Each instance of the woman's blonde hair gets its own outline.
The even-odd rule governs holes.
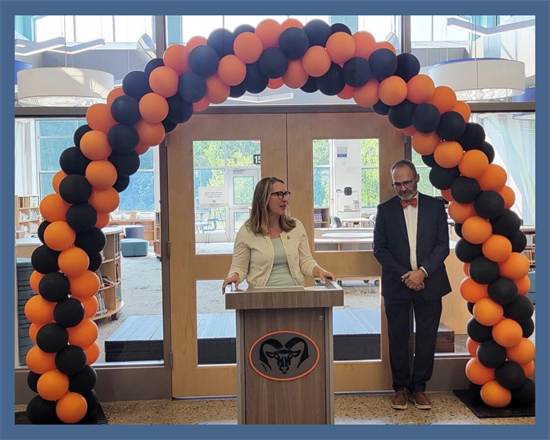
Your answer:
[[[254,234],[269,235],[268,214],[268,206],[272,191],[273,183],[278,182],[284,184],[284,181],[276,177],[265,177],[258,182],[254,192],[250,217],[245,224]],[[296,227],[296,220],[290,217],[288,211],[284,215],[280,216],[280,224],[281,228],[284,232],[288,232]]]

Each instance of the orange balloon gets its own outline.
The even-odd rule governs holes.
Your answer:
[[[407,95],[407,83],[403,79],[398,76],[393,75],[385,79],[380,83],[378,91],[380,100],[385,104],[391,106],[395,106],[403,102]]]
[[[472,357],[476,357],[477,355],[477,348],[479,347],[480,343],[475,341],[472,339],[468,337],[466,342],[466,346],[468,351]]]
[[[72,247],[61,252],[58,258],[58,264],[61,271],[69,277],[77,277],[83,274],[88,269],[90,261],[87,253],[83,250],[77,247]]]
[[[481,176],[477,178],[481,188],[484,191],[492,190],[497,191],[501,190],[505,185],[507,179],[507,175],[505,170],[501,166],[494,164],[489,164],[485,171]]]
[[[440,86],[435,88],[432,96],[427,102],[435,106],[439,110],[441,114],[452,110],[455,106],[457,102],[456,94],[451,88],[444,86]]]
[[[93,130],[84,134],[80,142],[80,148],[85,157],[93,161],[105,160],[112,154],[112,149],[109,143],[107,134],[101,131]]]
[[[29,369],[33,372],[37,374],[43,374],[48,371],[56,369],[55,358],[57,353],[47,353],[41,350],[37,346],[33,346],[29,351],[26,356],[26,364]]]
[[[444,199],[450,202],[455,200],[454,199],[452,196],[450,188],[445,190],[441,190],[441,193]]]
[[[536,362],[532,361],[526,364],[522,364],[520,365],[523,369],[525,373],[526,378],[529,378],[535,371],[535,363]]]
[[[437,164],[444,168],[453,168],[457,166],[460,162],[463,156],[463,148],[458,142],[454,141],[445,141],[438,144],[434,151],[434,158]]]
[[[501,321],[504,315],[504,311],[502,306],[498,304],[489,298],[482,298],[476,302],[473,308],[473,314],[475,319],[481,324],[487,326],[492,326],[496,324]]]
[[[526,364],[534,360],[535,356],[535,345],[527,338],[523,337],[518,344],[512,347],[506,348],[507,356],[508,360],[521,364]]]
[[[54,176],[52,180],[52,186],[55,192],[59,194],[59,186],[61,182],[67,175],[63,170],[59,170]]]
[[[190,71],[190,67],[188,61],[190,51],[189,47],[179,44],[173,44],[164,51],[163,58],[164,66],[171,69],[179,76],[185,72]]]
[[[441,140],[438,134],[434,131],[435,132],[426,133],[416,132],[412,138],[412,146],[415,151],[421,155],[428,155],[433,154],[436,148],[440,144]]]
[[[30,327],[29,328],[29,337],[34,344],[36,344],[36,338],[38,331],[42,328],[44,324],[40,324],[31,323]]]
[[[69,277],[70,287],[70,291],[73,296],[79,299],[84,300],[93,296],[97,293],[100,287],[100,281],[96,274],[89,270],[87,270],[79,276],[75,277]]]
[[[220,104],[227,100],[229,96],[230,91],[230,87],[221,80],[217,74],[214,74],[207,78],[206,79],[206,85],[207,87],[205,96],[208,101],[215,104]]]
[[[401,129],[402,133],[408,136],[414,136],[417,132],[416,128],[413,128],[415,127],[411,125],[411,126]]]
[[[352,36],[344,32],[336,32],[329,37],[326,43],[326,49],[333,62],[338,64],[345,63],[353,57],[356,49],[356,43]]]
[[[226,55],[220,60],[217,73],[221,81],[223,81],[226,85],[230,86],[234,86],[238,85],[242,83],[246,76],[246,66],[244,62],[235,55]]]
[[[193,110],[197,112],[200,112],[206,110],[210,104],[210,102],[205,98],[204,98],[199,101],[195,103],[193,103]]]
[[[503,318],[500,322],[493,326],[492,331],[492,335],[494,340],[500,345],[507,348],[512,347],[518,344],[521,340],[523,336],[523,331],[519,323],[512,319],[507,318]]]
[[[165,136],[165,131],[164,126],[160,123],[153,124],[141,119],[134,127],[137,131],[141,142],[150,146],[157,145],[161,143]]]
[[[459,164],[459,170],[461,174],[467,177],[474,178],[478,178],[482,176],[488,168],[489,164],[487,157],[482,151],[478,150],[471,150],[464,153],[461,160]]]
[[[512,245],[509,239],[501,235],[492,235],[483,243],[482,247],[482,251],[485,257],[490,260],[498,263],[507,260],[510,256],[512,252]]]
[[[341,99],[347,100],[353,98],[354,88],[347,84],[343,87],[345,88],[339,93],[336,95]]]
[[[37,383],[37,391],[42,398],[49,401],[55,401],[61,398],[68,392],[69,384],[68,376],[62,373],[58,369],[47,371],[47,372],[40,376]]]
[[[515,203],[515,201],[516,197],[514,192],[511,187],[504,185],[501,189],[497,191],[503,198],[505,203],[505,209],[510,209]]]
[[[327,73],[331,65],[331,59],[327,51],[321,46],[313,46],[308,49],[304,55],[302,59],[302,64],[304,69],[310,76],[315,77],[320,77]]]
[[[247,64],[255,63],[259,58],[262,53],[263,49],[263,44],[261,39],[256,34],[249,32],[243,32],[236,37],[233,46],[235,54],[240,60]]]
[[[284,83],[289,87],[293,89],[301,88],[307,81],[309,77],[302,64],[301,60],[289,60],[287,69],[285,73],[282,78]]]
[[[84,349],[85,352],[87,356],[87,365],[91,365],[95,363],[99,357],[100,353],[100,348],[96,341],[94,343]]]
[[[502,276],[509,278],[513,280],[519,280],[528,275],[529,269],[529,261],[525,255],[516,252],[512,252],[509,258],[503,262],[499,263],[500,272]]]
[[[486,367],[480,363],[476,356],[469,360],[465,368],[465,372],[468,379],[475,384],[482,385],[495,379],[495,369]]]
[[[298,20],[293,18],[289,18],[285,20],[284,20],[281,25],[283,31],[291,27],[296,27],[300,29],[303,29],[303,24]]]
[[[89,163],[85,171],[85,177],[94,189],[103,190],[110,188],[115,184],[118,177],[116,169],[112,163],[107,160],[97,160]]]
[[[63,251],[74,245],[76,238],[76,232],[64,221],[56,221],[47,226],[44,233],[44,240],[46,245],[50,248],[56,251]]]
[[[39,295],[35,295],[28,300],[25,305],[24,312],[27,319],[31,322],[36,324],[41,325],[54,321],[54,314],[53,316],[54,309],[57,303],[47,301]]]
[[[142,155],[146,153],[149,150],[150,146],[146,144],[140,142],[136,148],[134,150],[138,155]]]
[[[39,209],[41,214],[44,219],[50,222],[61,221],[65,221],[67,211],[71,205],[66,202],[57,194],[50,194],[45,197],[41,201]]]
[[[364,31],[357,31],[352,37],[354,40],[356,49],[355,50],[354,57],[360,57],[364,58],[368,60],[373,51],[376,49],[376,42],[374,36],[368,32]]]
[[[195,36],[191,38],[190,38],[186,45],[186,47],[189,52],[189,54],[192,50],[198,46],[207,45],[207,40],[205,37],[199,36]]]
[[[38,287],[41,280],[45,275],[38,272],[39,271],[34,270],[31,275],[29,280],[31,288],[32,288],[34,292],[39,293],[39,291]]]
[[[161,66],[154,69],[149,76],[149,84],[153,92],[165,98],[173,97],[178,91],[179,78],[177,73],[172,68],[164,66]]]
[[[459,113],[463,117],[465,122],[468,123],[471,115],[471,110],[469,106],[469,105],[462,101],[457,101],[456,105],[455,106],[452,111]]]
[[[98,212],[97,214],[98,218],[95,227],[101,229],[107,226],[110,220],[110,215],[107,213],[100,213]]]
[[[509,405],[511,401],[512,397],[511,391],[501,386],[495,379],[483,385],[480,392],[480,396],[484,403],[491,407],[496,408],[503,408]]]
[[[473,244],[481,244],[487,241],[492,233],[492,227],[491,223],[487,220],[478,216],[474,216],[467,219],[464,223],[462,227],[462,232],[464,239]]]
[[[111,187],[105,190],[100,190],[92,189],[92,193],[87,202],[98,212],[103,213],[109,213],[115,211],[119,204],[120,199],[119,194],[115,189]]]
[[[474,281],[468,276],[464,278],[460,284],[460,291],[461,295],[466,301],[470,302],[475,303],[482,299],[488,298],[488,285],[479,284]]]
[[[169,108],[168,103],[164,97],[158,94],[154,93],[147,93],[140,99],[139,104],[139,111],[143,119],[149,123],[154,124],[162,122],[168,115]]]
[[[111,115],[110,106],[106,104],[94,104],[89,107],[86,113],[86,119],[88,124],[92,130],[97,130],[107,134],[110,129],[116,124],[116,122]]]
[[[110,91],[107,97],[107,105],[110,107],[115,99],[120,96],[121,96],[125,95],[123,90],[122,87],[116,87],[118,88],[114,88],[111,92]]]
[[[267,87],[270,89],[277,89],[283,86],[284,84],[282,77],[278,78],[270,78]]]
[[[518,294],[523,296],[530,292],[531,284],[530,277],[526,276],[522,278],[514,281],[516,284],[518,288]]]
[[[387,49],[391,51],[395,54],[397,54],[396,48],[389,42],[387,41],[380,41],[382,42],[377,42],[375,47],[374,50],[375,51],[379,49]]]
[[[69,343],[80,347],[84,349],[94,343],[98,336],[98,327],[92,320],[88,319],[84,319],[81,323],[74,327],[66,328],[69,335]]]
[[[469,278],[469,273],[470,263],[463,263],[463,271],[467,278],[468,276]]]
[[[95,295],[85,300],[81,300],[81,302],[85,310],[85,314],[83,318],[88,319],[94,318],[93,317],[97,311],[98,305],[98,301],[96,296]]]
[[[465,204],[461,204],[455,201],[454,201],[449,204],[448,212],[451,218],[457,223],[462,224],[469,218],[477,215],[473,203]]]
[[[85,417],[88,407],[87,401],[81,394],[74,392],[69,392],[59,399],[56,406],[56,413],[59,419],[65,423],[70,424],[77,423]]]
[[[271,47],[279,47],[279,38],[283,30],[282,26],[276,21],[272,19],[265,19],[256,26],[255,33],[260,39],[262,43],[264,49]]]
[[[364,86],[360,87],[354,89],[354,93],[353,98],[357,104],[363,107],[370,107],[377,103],[379,99],[378,89],[379,83],[375,78],[371,78]]]
[[[427,75],[422,74],[418,74],[413,77],[408,81],[407,86],[407,94],[406,98],[410,101],[416,104],[422,104],[426,102],[431,99],[433,95],[435,90],[435,86],[433,80]]]

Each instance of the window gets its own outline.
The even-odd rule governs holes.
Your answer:
[[[313,174],[314,196],[314,207],[330,207],[330,155],[329,140],[313,140]]]
[[[379,204],[379,143],[377,139],[363,139],[361,143],[361,204],[363,209],[374,208]]]
[[[140,156],[140,166],[137,172],[130,177],[130,183],[127,189],[120,194],[120,200],[119,211],[154,211],[154,180],[153,157],[153,146],[146,153]]]

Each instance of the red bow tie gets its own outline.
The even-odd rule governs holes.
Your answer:
[[[414,198],[407,201],[408,200],[401,200],[400,202],[403,209],[410,205],[413,207],[417,207],[418,201],[418,199]]]

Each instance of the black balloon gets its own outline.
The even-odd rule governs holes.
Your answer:
[[[317,79],[318,89],[324,94],[328,96],[333,96],[338,94],[344,89],[345,85],[344,79],[342,73],[342,69],[339,65],[335,63],[331,63],[329,70],[323,75]]]
[[[344,65],[342,72],[345,83],[353,87],[361,87],[365,85],[371,78],[372,74],[369,62],[365,59],[361,57],[354,57],[347,61]]]
[[[89,257],[90,262],[89,263],[88,270],[96,272],[94,271],[98,270],[101,266],[102,262],[103,259],[101,253],[93,253],[88,255]]]
[[[348,34],[348,35],[352,35],[352,33],[349,27],[342,23],[335,23],[331,25],[331,30],[333,34],[339,32],[344,32]]]
[[[295,60],[300,59],[305,53],[309,47],[309,38],[304,30],[294,27],[290,27],[282,32],[279,38],[279,49],[285,54],[288,59]]]
[[[530,322],[534,312],[534,308],[533,304],[530,299],[522,295],[518,295],[515,300],[504,307],[504,316],[514,320],[521,324]]]
[[[441,117],[438,108],[431,104],[425,103],[417,106],[413,114],[412,124],[416,130],[422,133],[429,133],[437,129],[439,125]]]
[[[501,366],[505,363],[507,356],[506,349],[498,344],[493,340],[486,340],[479,345],[476,352],[479,362],[484,366],[488,368],[497,368]]]
[[[514,390],[520,388],[525,382],[525,372],[521,366],[517,363],[508,361],[499,367],[495,371],[495,378],[498,383],[505,388],[510,390]]]
[[[86,365],[83,370],[78,373],[69,376],[69,387],[70,391],[78,393],[84,395],[90,392],[95,386],[97,379],[97,374],[93,368],[88,365]]]
[[[52,302],[59,302],[67,298],[70,290],[70,284],[68,278],[63,274],[59,272],[52,272],[47,274],[40,280],[38,289],[41,296],[46,300]]]
[[[454,200],[459,203],[466,204],[474,202],[480,193],[481,191],[479,183],[476,179],[460,176],[454,180],[451,186],[451,194]]]
[[[393,126],[397,128],[402,129],[409,127],[412,123],[412,116],[415,109],[417,105],[406,99],[404,101],[396,106],[391,107],[388,112],[388,119]]]
[[[465,129],[465,124],[464,119],[460,113],[452,111],[442,113],[439,125],[436,131],[440,138],[444,140],[453,141],[459,138],[463,133]]]
[[[68,298],[56,305],[54,309],[54,318],[57,324],[58,324],[62,327],[67,328],[73,327],[81,323],[84,318],[85,312],[84,306],[82,304],[78,299],[72,298]]]
[[[131,96],[126,95],[122,95],[114,99],[111,105],[111,114],[116,121],[120,124],[131,125],[135,125],[141,118],[139,110],[139,104],[138,99]]]
[[[387,115],[389,112],[390,106],[389,106],[385,104],[380,100],[378,100],[377,103],[372,106],[373,111],[378,114],[383,115]]]
[[[224,28],[220,28],[212,31],[207,40],[207,45],[213,48],[220,59],[224,56],[234,53],[233,49],[233,45],[235,37],[232,32]]]
[[[261,71],[258,62],[250,64],[247,64],[246,67],[247,72],[244,80],[242,84],[246,91],[250,93],[257,94],[262,92],[267,87],[269,80]]]
[[[121,154],[113,152],[109,158],[109,160],[115,167],[117,171],[118,175],[126,176],[130,176],[134,174],[139,169],[140,163],[140,159],[138,154],[134,151],[127,154]]]
[[[500,194],[495,191],[484,191],[479,194],[475,201],[474,207],[478,215],[486,219],[493,219],[499,217],[504,211],[504,200]]]
[[[67,346],[69,336],[65,328],[55,323],[47,323],[38,330],[36,338],[37,346],[43,351],[47,353],[56,353]]]
[[[77,174],[73,174],[65,177],[61,182],[59,186],[59,194],[68,204],[73,204],[86,203],[91,194],[92,188],[88,181],[84,176]]]
[[[485,140],[485,132],[483,128],[480,124],[474,123],[465,123],[465,129],[461,137],[459,137],[457,141],[461,144],[464,150],[467,151],[474,149],[481,149],[482,145]]]
[[[478,257],[470,263],[469,272],[470,276],[472,280],[479,284],[489,284],[495,281],[499,278],[500,269],[498,263],[492,261],[484,257]]]
[[[165,133],[168,133],[172,131],[176,128],[178,124],[175,122],[174,122],[167,117],[162,122],[163,126],[165,130]],[[177,95],[176,95],[174,96],[179,96]]]
[[[149,61],[146,65],[144,69],[144,72],[148,75],[150,75],[152,71],[158,67],[164,66],[164,63],[162,58],[154,58]]]
[[[508,278],[504,277],[499,277],[498,279],[488,285],[488,293],[490,298],[495,302],[500,305],[505,306],[509,304],[514,302],[518,297],[518,288],[514,281]]]
[[[147,73],[140,71],[132,71],[127,74],[124,78],[122,83],[122,87],[125,95],[130,96],[138,100],[142,98],[145,94],[153,92],[152,91],[149,85],[149,76]]]
[[[242,84],[235,86],[230,86],[230,97],[235,98],[237,98],[243,96],[246,92],[246,90]]]
[[[394,75],[396,71],[398,66],[398,62],[397,57],[392,51],[388,49],[383,48],[375,50],[370,56],[369,59],[369,63],[371,68],[372,76],[376,78],[379,82],[383,80],[390,76]]]
[[[418,59],[413,54],[407,53],[403,53],[397,56],[398,66],[395,75],[400,76],[406,83],[413,77],[417,75],[420,71],[420,63]]]
[[[87,253],[90,254],[101,252],[105,246],[106,240],[104,235],[101,229],[94,227],[93,229],[87,232],[82,233],[78,233],[74,244],[82,249]]]
[[[512,251],[520,253],[523,252],[527,244],[527,239],[525,234],[520,230],[518,230],[515,234],[510,237],[509,238],[510,241],[512,245]]]
[[[33,392],[38,393],[37,386],[38,379],[39,379],[41,375],[30,371],[29,372],[27,376],[27,384],[28,386]]]
[[[45,229],[52,223],[45,220],[39,225],[37,232],[37,233],[40,240],[45,245],[44,236]]]
[[[97,222],[97,212],[92,206],[87,203],[82,204],[74,205],[69,208],[66,215],[66,220],[70,227],[78,233],[83,233],[92,230]]]
[[[95,409],[98,403],[98,397],[95,391],[91,390],[90,392],[85,395],[84,396],[86,400],[88,405],[87,414],[88,414],[92,413]]]
[[[482,255],[482,245],[478,245],[470,243],[464,239],[460,239],[456,244],[455,249],[455,253],[457,258],[461,261],[465,263],[470,263]]]
[[[476,303],[471,302],[467,302],[467,308],[470,314],[473,315],[473,308],[475,304]]]
[[[271,79],[279,78],[283,76],[287,69],[288,65],[288,60],[287,58],[281,49],[274,47],[269,47],[263,51],[258,61],[259,68],[263,75]]]
[[[467,323],[467,333],[470,338],[475,341],[481,343],[488,341],[492,339],[492,326],[485,326],[481,324],[472,317]]]
[[[83,370],[86,365],[87,360],[87,356],[84,350],[80,347],[73,345],[69,345],[58,352],[55,358],[56,368],[65,375],[73,375],[78,373]]]
[[[110,129],[108,133],[108,141],[114,152],[125,154],[134,151],[137,146],[139,142],[139,136],[136,129],[132,126],[117,124]]]
[[[514,212],[510,210],[504,210],[504,212],[498,217],[490,221],[492,225],[493,230],[493,234],[502,235],[506,237],[514,237],[517,233],[521,225],[521,220],[518,215]]]
[[[489,162],[489,163],[493,163],[495,157],[495,153],[494,149],[492,145],[485,141],[482,145],[481,147],[481,151],[485,153],[488,158]]]
[[[35,249],[31,256],[31,263],[34,269],[38,272],[43,274],[47,274],[51,272],[59,272],[58,257],[60,253],[49,248],[45,245],[42,245]]]
[[[524,383],[521,387],[517,389],[512,391],[512,404],[521,407],[528,407],[532,406],[535,402],[535,383],[530,379],[526,379]]]
[[[445,190],[451,188],[452,184],[456,178],[458,178],[460,174],[458,167],[450,168],[443,168],[435,164],[430,171],[429,176],[430,181],[434,187],[441,190]],[[413,114],[413,115],[417,113],[418,107]]]
[[[27,416],[30,422],[34,424],[40,425],[47,424],[51,424],[55,423],[59,421],[56,414],[56,409],[57,401],[48,401],[39,396],[40,395],[33,397],[29,402],[27,406]]]
[[[213,48],[207,45],[202,45],[194,48],[189,55],[189,65],[192,71],[204,78],[211,76],[217,70],[219,62],[219,56]]]
[[[331,36],[332,32],[330,25],[323,21],[318,19],[315,19],[310,21],[305,25],[303,30],[307,34],[309,41],[310,47],[318,45],[324,47],[325,47],[328,39]]]
[[[473,398],[477,401],[481,401],[481,396],[480,394],[482,386],[480,385],[475,384],[469,381],[468,382],[468,388]]]
[[[462,224],[455,223],[454,228],[457,235],[461,238],[463,238],[462,231]]]
[[[244,24],[240,25],[235,29],[233,33],[235,37],[239,35],[244,32],[249,32],[254,33],[255,29],[253,26],[247,24]]]
[[[86,168],[91,161],[83,155],[78,147],[71,147],[65,150],[64,150],[60,157],[59,161],[61,169],[68,175],[75,174],[85,175]]]
[[[535,327],[533,319],[529,319],[529,320],[519,323],[522,328],[523,336],[524,338],[528,338],[534,333]]]
[[[432,168],[437,165],[436,160],[435,162],[434,154],[429,154],[431,155],[424,155],[421,157],[424,164]]]
[[[312,77],[310,76],[305,84],[301,88],[301,90],[307,93],[313,93],[317,91],[318,91],[317,79],[316,77]]]
[[[87,124],[85,124],[79,127],[78,127],[74,134],[73,138],[75,146],[80,147],[80,141],[83,136],[88,132],[92,130]]]
[[[117,180],[113,186],[114,189],[119,193],[125,190],[128,186],[130,182],[130,180],[129,176],[126,176],[118,175]]]
[[[204,78],[197,74],[193,72],[185,72],[179,77],[178,90],[178,94],[183,100],[191,103],[195,103],[199,101],[205,97],[206,91],[206,82]]]
[[[192,103],[183,100],[180,95],[175,95],[167,99],[169,106],[169,111],[168,116],[169,120],[176,124],[183,123],[187,122],[192,116],[193,112],[193,107]]]

